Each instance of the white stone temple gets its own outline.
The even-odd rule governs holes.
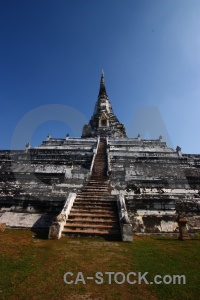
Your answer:
[[[131,242],[133,234],[178,234],[177,216],[182,213],[187,219],[187,228],[190,235],[194,234],[200,230],[200,154],[183,154],[180,147],[175,150],[167,146],[161,136],[156,139],[142,139],[139,135],[135,137],[127,137],[125,127],[118,119],[114,113],[106,91],[103,72],[102,72],[98,97],[93,114],[88,124],[83,125],[82,138],[72,138],[68,136],[64,138],[55,138],[48,135],[47,139],[39,146],[32,148],[27,144],[26,149],[13,151],[7,150],[0,151],[0,223],[5,223],[7,228],[41,228],[49,230],[49,238],[59,238],[64,235],[93,235],[102,236],[109,239],[120,239]]]

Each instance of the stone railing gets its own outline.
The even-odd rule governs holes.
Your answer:
[[[121,233],[122,237],[122,241],[132,242],[133,240],[133,230],[132,225],[129,219],[124,198],[125,197],[121,194],[119,194],[117,199],[118,209],[120,224]]]
[[[108,165],[107,170],[107,175],[108,177],[111,173],[111,169],[110,154],[110,148],[109,143],[109,139],[107,136],[106,140],[107,148],[107,167]]]
[[[75,199],[76,197],[76,193],[69,193],[63,208],[61,212],[52,223],[49,230],[49,234],[48,238],[51,239],[58,239],[61,237],[63,229],[72,207]]]
[[[99,144],[100,140],[100,136],[98,136],[97,141],[97,143],[96,148],[93,149],[93,153],[94,153],[91,165],[89,175],[89,177],[92,173],[93,168],[95,159],[97,154]]]

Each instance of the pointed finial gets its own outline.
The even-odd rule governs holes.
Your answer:
[[[102,68],[102,78],[104,78],[104,70]]]
[[[105,85],[104,78],[104,70],[102,69],[101,79],[100,83],[99,96],[104,96],[102,95],[107,96]]]

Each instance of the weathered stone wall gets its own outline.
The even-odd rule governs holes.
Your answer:
[[[188,228],[191,233],[200,230],[200,155],[183,155],[168,147],[161,139],[155,140],[148,140],[121,138],[107,138],[108,172],[111,185],[113,189],[112,193],[116,194],[123,193],[129,217],[135,233],[177,233],[178,225],[176,221],[178,212],[183,212],[188,219]],[[21,227],[32,224],[36,226],[47,226],[52,218],[60,212],[69,193],[79,191],[90,174],[90,168],[97,144],[97,138],[80,139],[76,138],[54,139],[49,137],[41,146],[23,151],[0,151],[0,221],[4,223],[7,217],[8,226],[16,226],[18,221]],[[36,216],[30,218],[31,222],[27,221],[32,214]]]
[[[134,233],[174,233],[178,232],[178,225],[176,221],[178,212],[183,212],[188,218],[188,228],[191,233],[200,230],[200,159],[200,155],[180,155],[172,149],[167,147],[166,143],[162,142],[161,139],[155,140],[127,139],[114,139],[108,138],[107,143],[108,163],[109,167],[110,181],[113,188],[113,193],[123,192],[128,213],[133,226]]]
[[[71,192],[79,190],[83,185],[89,174],[95,147],[97,143],[97,139],[80,139],[76,138],[58,139],[53,139],[48,137],[47,141],[44,141],[41,146],[23,151],[0,151],[0,211],[2,214],[6,212],[23,214],[23,216],[19,221],[22,227],[24,218],[24,228],[30,214],[37,214],[40,220],[42,215],[47,214],[53,216],[57,215],[62,209],[67,196]],[[44,221],[38,223],[46,226],[48,222]],[[17,216],[13,214],[13,219],[18,220]],[[48,221],[48,216],[44,219]]]

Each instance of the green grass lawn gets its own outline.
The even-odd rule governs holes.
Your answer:
[[[4,232],[0,232],[0,299],[13,300],[32,299],[30,300],[83,299],[87,300],[94,299],[98,300],[105,299],[135,299],[139,300],[146,299],[168,299],[173,300],[199,299],[200,291],[200,268],[199,264],[200,258],[200,239],[194,239],[186,241],[180,241],[173,237],[162,237],[158,236],[134,237],[134,243],[112,242],[99,238],[62,238],[59,240],[47,240],[47,232],[34,232],[26,230],[7,230]],[[140,273],[148,272],[146,278],[149,282],[153,282],[155,274],[163,276],[168,275],[184,275],[186,279],[186,284],[147,284],[143,281],[139,284],[131,284],[126,281],[120,284],[115,283],[113,274],[109,285],[109,279],[105,272],[121,272],[126,275],[131,272]],[[76,284],[68,284],[64,283],[63,277],[66,272],[71,272],[75,275],[72,277],[68,276],[67,280],[76,280],[77,273],[81,271],[84,277]],[[95,276],[95,272],[103,272],[102,284],[95,283],[95,280],[87,279],[87,277]],[[123,276],[119,274],[115,278],[121,283]],[[138,280],[132,274],[129,281]],[[82,283],[85,279],[86,284]]]

